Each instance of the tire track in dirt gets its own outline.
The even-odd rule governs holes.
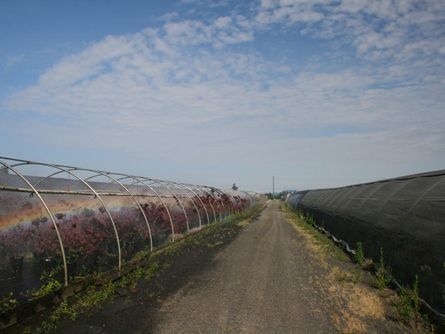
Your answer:
[[[154,328],[144,328],[157,333],[330,333],[336,331],[331,316],[333,307],[324,291],[314,284],[316,278],[327,274],[326,270],[312,261],[310,251],[302,245],[301,239],[280,211],[278,202],[270,202],[259,219],[251,224],[230,244],[216,256],[212,269],[195,278],[174,294],[167,298],[153,317]]]

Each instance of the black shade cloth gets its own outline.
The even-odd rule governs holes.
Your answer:
[[[366,256],[378,261],[380,257],[380,249],[383,249],[384,259],[395,278],[405,285],[413,285],[416,273],[419,277],[421,296],[441,312],[445,311],[444,303],[445,289],[445,171],[438,171],[337,188],[311,190],[294,193],[287,200],[289,204],[314,217],[316,222],[338,238],[345,240],[354,249],[357,242],[362,242]]]

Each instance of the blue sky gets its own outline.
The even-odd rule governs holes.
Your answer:
[[[268,191],[272,174],[279,188],[310,188],[336,186],[443,168],[445,163],[445,7],[442,1],[380,0],[312,0],[212,1],[198,0],[164,1],[5,1],[0,2],[0,146],[2,155],[133,173],[162,178],[228,187],[234,182],[247,190]]]

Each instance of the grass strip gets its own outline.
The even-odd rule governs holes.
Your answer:
[[[167,293],[184,282],[190,267],[204,263],[212,257],[216,251],[226,245],[237,235],[239,231],[260,215],[265,206],[259,203],[240,213],[233,214],[226,218],[225,222],[216,222],[207,226],[201,230],[169,244],[151,253],[147,252],[139,252],[133,261],[138,261],[142,264],[114,281],[110,281],[106,274],[100,273],[92,274],[89,278],[91,282],[85,290],[67,300],[63,301],[51,310],[40,315],[38,319],[31,320],[28,324],[19,324],[10,329],[9,333],[50,333],[56,330],[61,321],[74,321],[80,317],[99,309],[107,302],[112,302],[116,296],[128,295],[140,291],[144,291],[146,302],[152,301],[155,303]]]

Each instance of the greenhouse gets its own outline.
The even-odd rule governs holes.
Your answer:
[[[290,195],[287,200],[290,205],[313,217],[317,225],[323,228],[337,238],[345,241],[352,249],[360,242],[363,246],[365,255],[378,262],[382,256],[392,275],[404,286],[411,286],[418,274],[420,294],[425,300],[443,313],[445,309],[443,296],[445,292],[445,170],[413,175],[344,187],[301,191]]]
[[[141,252],[150,252],[167,243],[181,238],[213,222],[222,221],[230,214],[241,211],[252,204],[254,197],[243,191],[223,191],[213,187],[187,184],[105,171],[0,157],[0,263],[1,297],[13,295],[18,301],[26,301],[34,296],[36,290],[48,281],[56,281],[65,286],[92,273],[112,271],[119,272],[123,266]]]

